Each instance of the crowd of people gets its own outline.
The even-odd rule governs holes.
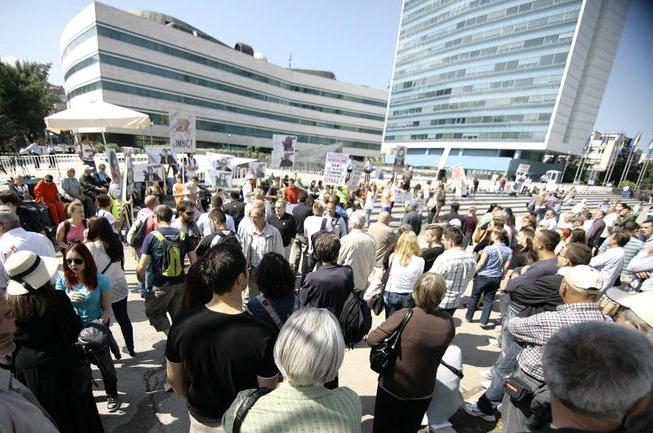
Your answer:
[[[71,169],[58,187],[48,174],[30,192],[16,176],[9,190],[0,192],[0,331],[0,403],[0,424],[18,432],[102,432],[103,428],[93,395],[91,363],[99,368],[109,413],[119,410],[124,400],[113,359],[139,356],[127,307],[129,288],[125,274],[125,248],[133,248],[137,257],[136,274],[145,316],[166,341],[165,364],[169,388],[187,403],[191,432],[361,432],[362,405],[359,395],[339,382],[346,347],[369,345],[376,354],[381,349],[389,360],[379,372],[374,408],[373,432],[414,433],[426,424],[431,432],[453,432],[450,419],[460,408],[489,423],[501,413],[504,433],[539,431],[611,433],[650,431],[653,374],[653,220],[642,207],[604,200],[594,209],[572,196],[545,192],[534,195],[519,223],[511,209],[494,204],[482,215],[473,207],[461,214],[459,202],[446,203],[446,185],[438,182],[411,185],[412,174],[377,187],[373,182],[351,189],[276,177],[267,182],[252,175],[239,190],[215,192],[206,208],[191,186],[147,195],[132,222],[108,193],[110,182],[102,166],[87,165],[79,181]],[[453,317],[459,309],[464,320],[475,324],[478,309],[481,332],[500,326],[500,353],[491,369],[482,371],[479,381],[486,390],[476,401],[464,402],[459,387],[466,350],[452,343],[458,326]],[[31,197],[48,208],[53,228],[39,226],[28,207]],[[365,318],[371,310],[385,318],[374,330]],[[113,318],[119,326],[124,346],[120,348],[109,327]],[[396,230],[391,224],[395,205],[406,211]],[[352,337],[352,316],[360,335]],[[573,204],[569,211],[562,211],[562,204]]]

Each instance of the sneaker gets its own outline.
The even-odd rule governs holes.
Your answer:
[[[121,404],[121,403],[120,399],[118,395],[114,395],[112,396],[108,396],[107,401],[107,409],[109,413],[111,413],[115,412],[120,408]]]
[[[492,346],[499,347],[500,347],[500,344],[498,339],[494,338],[488,338],[488,344]]]
[[[491,385],[492,381],[490,380],[485,380],[481,381],[482,388],[488,389]]]
[[[128,354],[133,358],[136,357],[136,354],[134,350],[132,348],[131,350],[126,347],[122,347],[122,352]]]
[[[491,369],[484,369],[486,370],[481,370],[479,371],[479,375],[482,378],[489,380],[491,380],[493,376],[492,371]]]
[[[485,330],[493,329],[496,326],[492,323],[487,323],[486,324],[482,324],[478,325],[481,326],[479,327]]]
[[[486,414],[479,409],[475,403],[471,403],[465,402],[464,407],[463,407],[465,411],[468,415],[480,418],[485,421],[490,422],[494,422],[497,418],[493,415]]]

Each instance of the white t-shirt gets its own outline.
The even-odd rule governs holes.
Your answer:
[[[111,291],[112,303],[122,300],[128,296],[128,287],[124,271],[120,262],[118,261],[112,263],[103,245],[100,241],[95,241],[85,243],[93,257],[97,268],[97,272],[100,273],[105,270],[103,274],[108,277],[111,283]]]
[[[413,256],[410,261],[406,266],[402,266],[400,258],[394,254],[390,263],[392,263],[386,291],[398,293],[412,293],[416,281],[423,273],[425,261],[422,257],[417,256]]]
[[[615,211],[604,216],[603,220],[605,223],[605,227],[603,231],[599,237],[606,238],[610,235],[609,231],[615,224],[618,218],[618,215]]]
[[[109,223],[112,227],[115,232],[116,230],[116,223],[117,221],[111,212],[107,211],[104,209],[98,209],[96,213],[96,216],[106,218]]]
[[[325,230],[331,232],[333,229],[328,217],[313,216],[315,215],[305,218],[304,225],[305,234],[308,240],[308,251],[309,253],[313,251],[313,247],[311,239],[311,236],[321,230],[322,225],[322,221],[325,220]]]

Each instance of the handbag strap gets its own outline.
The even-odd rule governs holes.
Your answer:
[[[235,415],[232,429],[232,433],[240,433],[241,426],[246,416],[249,411],[260,397],[267,394],[273,390],[266,388],[260,388],[251,392],[240,405]]]
[[[398,328],[397,327],[397,332],[391,345],[391,349],[392,347],[393,351],[400,340],[402,333],[405,327],[411,318],[413,313],[413,309],[411,307],[406,314],[402,319]]]
[[[441,360],[440,363],[443,366],[448,369],[455,375],[461,379],[463,379],[464,375],[462,371],[454,367],[447,363],[443,360]]]

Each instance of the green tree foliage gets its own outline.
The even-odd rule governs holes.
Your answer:
[[[47,79],[51,64],[44,64],[33,62],[25,62],[17,61],[14,66],[0,62],[0,144],[3,150],[15,151],[10,144],[21,142],[14,138],[24,135],[42,134],[45,127],[44,119],[51,111],[57,97],[48,87]]]

